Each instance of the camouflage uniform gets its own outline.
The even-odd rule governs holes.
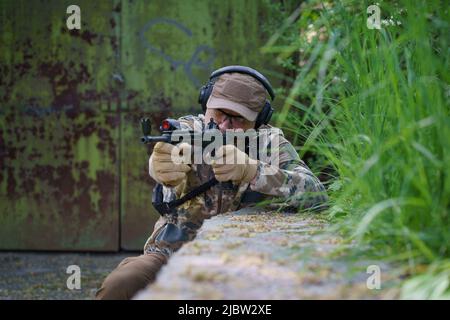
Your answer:
[[[267,147],[271,152],[279,151],[279,166],[273,166],[269,163],[259,162],[256,176],[251,183],[242,183],[226,190],[219,184],[202,194],[178,207],[175,214],[160,217],[155,225],[154,230],[144,247],[144,254],[161,253],[168,257],[185,243],[195,238],[197,230],[201,227],[204,220],[217,214],[229,211],[234,211],[254,203],[245,203],[246,195],[257,195],[259,200],[282,198],[283,202],[294,208],[313,209],[318,209],[324,206],[327,199],[324,187],[300,158],[294,148],[284,137],[280,129],[277,146],[272,145],[273,140],[269,139]],[[202,164],[198,165],[192,164],[192,169],[187,175],[187,180],[174,188],[163,187],[164,201],[171,201],[181,196],[215,176],[210,165]],[[204,115],[196,116],[187,116],[179,119],[182,129],[201,131],[204,127]],[[259,129],[274,129],[270,126],[265,125]]]

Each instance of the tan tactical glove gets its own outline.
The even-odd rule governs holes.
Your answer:
[[[216,179],[222,182],[231,180],[235,183],[250,182],[255,176],[257,172],[257,167],[258,161],[248,157],[248,155],[232,145],[225,145],[220,147],[211,163]]]
[[[174,187],[178,185],[186,179],[186,173],[190,171],[191,167],[187,165],[185,159],[181,156],[186,154],[190,155],[190,146],[186,143],[175,146],[168,143],[158,142],[154,147],[153,152],[149,160],[149,174],[153,179],[162,184],[169,187]]]

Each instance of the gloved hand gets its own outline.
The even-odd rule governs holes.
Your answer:
[[[186,179],[186,173],[190,171],[191,167],[187,165],[185,159],[182,158],[183,154],[190,156],[190,145],[183,143],[178,146],[176,146],[163,142],[157,142],[154,147],[153,152],[149,160],[149,174],[153,179],[162,184],[169,187],[174,187],[178,185]]]
[[[224,145],[218,149],[214,158],[211,163],[216,179],[221,182],[232,180],[234,183],[249,182],[256,176],[258,161],[248,157],[248,155],[237,148],[233,145]]]

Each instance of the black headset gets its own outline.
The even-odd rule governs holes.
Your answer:
[[[273,102],[275,95],[272,87],[269,82],[262,74],[255,70],[251,68],[244,66],[227,66],[216,70],[211,73],[209,80],[207,84],[201,87],[198,100],[202,107],[203,112],[206,112],[207,107],[206,105],[209,98],[212,92],[215,81],[219,78],[219,76],[225,73],[239,73],[246,74],[251,76],[260,82],[265,88],[269,94]],[[263,109],[259,112],[257,117],[255,121],[255,129],[259,128],[262,124],[266,124],[269,122],[274,110],[273,109],[269,101],[270,100],[266,100]]]

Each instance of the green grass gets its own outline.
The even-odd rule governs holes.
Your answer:
[[[369,30],[366,24],[368,2],[334,2],[323,5],[314,1],[302,5],[297,19],[292,19],[292,13],[276,8],[285,19],[262,51],[276,56],[286,71],[282,77],[288,85],[278,90],[285,103],[278,107],[277,123],[301,146],[299,155],[313,159],[312,166],[316,172],[326,172],[328,179],[327,183],[331,206],[328,214],[335,228],[362,247],[370,244],[371,251],[366,253],[395,261],[404,266],[407,273],[416,277],[406,282],[402,291],[402,297],[425,298],[449,297],[449,291],[450,231],[449,209],[450,193],[450,167],[449,46],[450,16],[445,1],[400,1],[380,4],[382,20],[392,17],[402,25],[383,26],[381,30]]]

